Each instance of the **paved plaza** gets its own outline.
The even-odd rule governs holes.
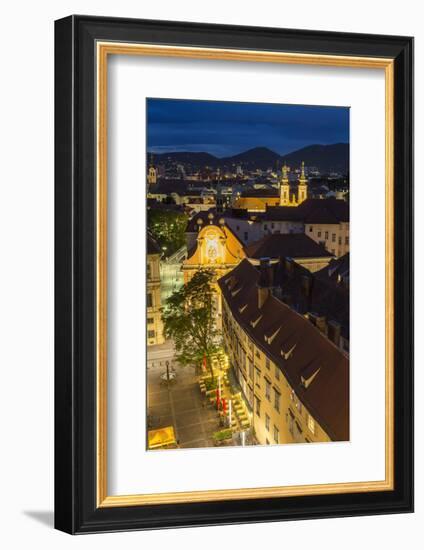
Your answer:
[[[165,352],[165,347],[158,349],[156,355],[157,359],[148,363],[148,429],[154,429],[169,426],[173,426],[176,434],[176,438],[180,447],[185,448],[213,447],[214,443],[212,436],[214,432],[220,429],[218,413],[206,399],[202,397],[196,378],[194,367],[183,367],[171,361],[171,352]],[[168,360],[176,375],[175,380],[169,383],[169,389],[167,382],[161,378],[166,372],[166,360]]]

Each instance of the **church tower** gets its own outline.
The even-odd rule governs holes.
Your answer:
[[[156,169],[153,164],[153,154],[151,157],[151,160],[148,172],[147,181],[149,185],[155,185],[157,182],[157,173]]]
[[[280,184],[280,206],[290,206],[290,186],[288,176],[288,168],[285,163],[282,169],[282,178]]]
[[[305,170],[304,161],[302,161],[301,168],[301,174],[299,179],[298,188],[298,202],[297,200],[298,205],[305,201],[307,198],[307,192],[308,180],[306,176],[305,175]]]

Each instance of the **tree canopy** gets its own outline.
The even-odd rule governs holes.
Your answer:
[[[188,217],[185,213],[171,210],[150,209],[148,212],[148,228],[156,240],[163,251],[165,256],[170,256],[180,248],[186,244],[185,237],[185,233]]]
[[[219,348],[220,343],[219,339],[220,333],[216,328],[216,318],[215,291],[212,286],[213,274],[210,270],[202,270],[195,273],[191,280],[176,291],[168,298],[162,312],[162,316],[166,337],[174,339],[177,359],[181,364],[200,366],[205,356],[212,374],[210,358]]]

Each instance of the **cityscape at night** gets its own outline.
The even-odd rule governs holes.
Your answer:
[[[146,305],[147,377],[146,446],[150,450],[349,441],[349,108],[341,107],[163,99],[147,99],[146,208],[147,212]]]

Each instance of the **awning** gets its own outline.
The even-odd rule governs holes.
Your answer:
[[[175,437],[174,429],[173,426],[166,427],[148,431],[148,448],[153,449],[170,445],[177,443]]]

